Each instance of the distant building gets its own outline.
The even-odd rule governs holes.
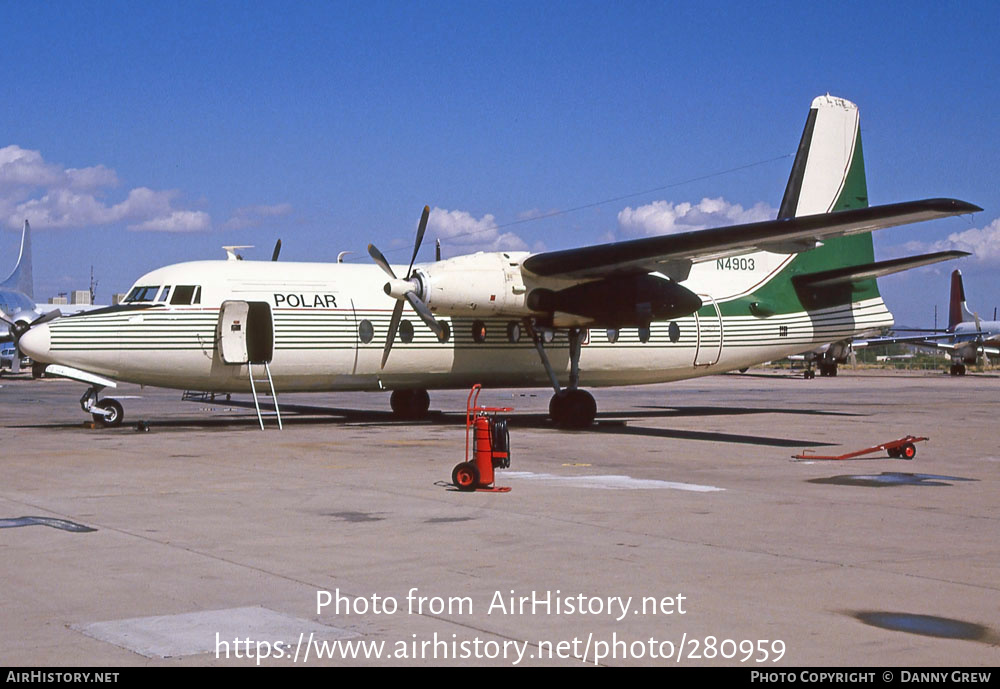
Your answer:
[[[73,290],[71,293],[71,299],[70,303],[74,305],[91,305],[90,290]]]
[[[62,296],[51,297],[48,303],[54,305],[68,305],[69,302],[66,296]]]
[[[124,300],[128,293],[116,293],[112,295],[112,305],[116,305],[120,304]]]

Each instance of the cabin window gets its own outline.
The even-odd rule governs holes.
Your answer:
[[[475,320],[472,325],[472,334],[473,340],[477,343],[484,343],[486,339],[487,330],[484,322],[480,320]]]
[[[125,299],[123,303],[130,303],[151,302],[155,301],[156,296],[159,291],[159,286],[135,286]]]
[[[399,333],[400,339],[403,343],[408,344],[412,342],[414,335],[414,331],[412,323],[408,320],[405,319],[400,322],[398,331]]]
[[[647,325],[647,327],[638,327],[638,334],[640,342],[645,343],[649,341],[650,337],[650,329]]]
[[[175,305],[187,305],[200,303],[200,286],[183,285],[179,285],[174,287],[173,293],[170,299],[170,304]]]
[[[359,337],[362,343],[368,344],[374,339],[374,328],[372,324],[369,320],[365,319],[360,322],[359,327]]]
[[[615,328],[607,328],[607,336],[608,342],[612,343],[616,343],[619,338],[619,329]]]
[[[510,321],[507,326],[507,333],[508,341],[514,344],[518,343],[521,337],[521,325],[516,321]]]
[[[450,338],[450,327],[448,323],[444,321],[439,321],[441,327],[443,331],[443,335],[439,342],[446,343]]]
[[[678,323],[674,321],[671,321],[668,327],[668,335],[671,342],[674,343],[678,342],[680,338],[680,329]]]

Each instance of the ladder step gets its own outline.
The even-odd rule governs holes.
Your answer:
[[[270,371],[268,363],[264,362],[262,366],[267,377],[259,379],[253,377],[253,363],[248,368],[248,377],[250,381],[256,410],[260,421],[261,429],[263,429],[263,416],[274,416],[277,418],[279,430],[282,426],[280,411],[278,407],[277,397]],[[272,399],[273,411],[262,411],[258,395],[270,396]],[[258,383],[264,385],[271,390],[269,394],[263,388],[259,394],[255,388]]]

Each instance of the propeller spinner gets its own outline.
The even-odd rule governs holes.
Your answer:
[[[29,322],[23,321],[12,321],[2,317],[0,319],[9,326],[10,335],[16,348],[20,339],[27,331],[36,326],[46,323],[59,317],[62,315],[60,309],[54,309]]]
[[[428,206],[424,207],[418,228],[413,253],[405,278],[398,279],[385,257],[373,244],[369,244],[368,251],[374,262],[392,278],[385,286],[386,293],[398,300],[391,318],[380,367],[384,368],[395,338],[401,318],[404,302],[408,302],[421,319],[435,334],[441,342],[446,339],[445,331],[441,324],[435,320],[429,309],[416,293],[420,287],[419,280],[413,276],[413,266],[425,232],[430,210]]]

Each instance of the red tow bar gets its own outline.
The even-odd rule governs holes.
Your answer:
[[[815,455],[812,450],[804,449],[799,455],[793,455],[793,459],[832,460],[843,460],[850,459],[864,455],[882,451],[886,451],[890,458],[899,458],[911,460],[915,457],[916,451],[915,443],[929,440],[929,438],[908,435],[903,438],[853,452],[836,456]]]

